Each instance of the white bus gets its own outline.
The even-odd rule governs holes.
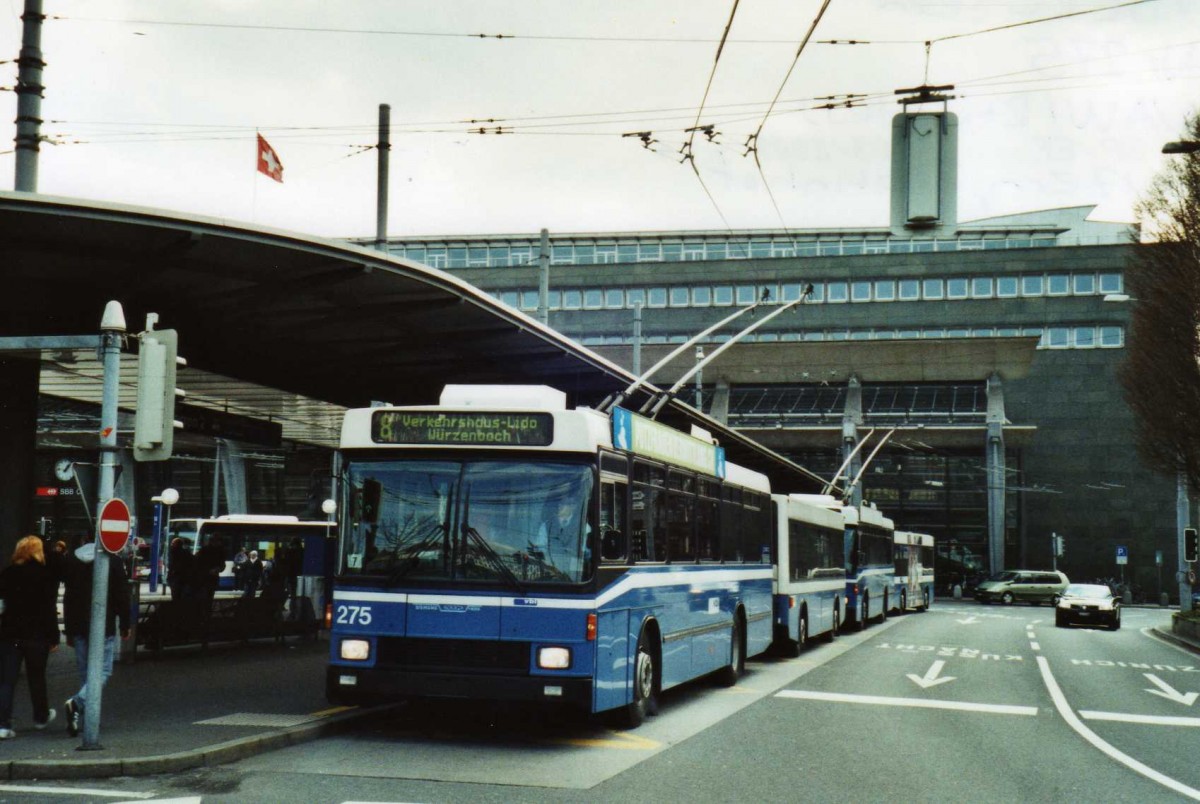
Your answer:
[[[783,655],[796,656],[812,636],[820,635],[832,642],[841,623],[845,608],[844,517],[832,498],[794,494],[789,496],[773,495],[774,509],[777,533],[774,626],[775,650]]]
[[[934,589],[935,540],[931,535],[897,530],[894,534],[894,563],[893,596],[894,608],[902,613],[912,609],[926,611],[933,601]]]

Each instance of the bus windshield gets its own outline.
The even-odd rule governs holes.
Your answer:
[[[343,537],[342,572],[348,575],[384,576],[392,585],[412,581],[465,582],[495,582],[521,588],[526,584],[579,583],[592,575],[589,521],[594,482],[592,465],[542,461],[454,460],[402,460],[351,462],[346,470],[350,493],[349,521]]]

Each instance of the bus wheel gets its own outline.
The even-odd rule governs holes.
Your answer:
[[[744,671],[744,653],[740,618],[735,614],[732,631],[730,664],[718,671],[717,680],[719,685],[727,687],[734,686],[740,676]]]
[[[865,630],[869,616],[869,595],[864,595],[862,600],[860,613],[855,624],[856,630],[860,631]]]
[[[887,593],[885,592],[883,603],[879,617],[879,622],[882,623],[887,620],[889,612],[889,598]]]
[[[796,651],[798,655],[807,645],[809,637],[807,615],[806,610],[803,610],[798,621],[798,626],[796,646]]]
[[[930,593],[927,589],[923,592],[922,599],[922,606],[921,611],[924,612],[928,611],[930,607]]]
[[[622,709],[617,719],[619,725],[625,728],[635,728],[641,725],[647,717],[657,714],[658,706],[655,679],[656,672],[654,658],[647,643],[646,633],[639,638],[635,660],[633,684],[633,700]]]
[[[825,642],[830,643],[834,641],[837,635],[839,627],[839,609],[835,602],[831,626],[829,630],[825,635]]]
[[[902,589],[900,593],[899,607],[898,612],[900,614],[905,614],[907,611],[907,599],[906,590]]]

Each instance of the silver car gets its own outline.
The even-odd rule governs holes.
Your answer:
[[[1064,592],[1056,607],[1056,627],[1065,627],[1075,623],[1087,625],[1104,623],[1111,630],[1119,630],[1121,622],[1120,601],[1114,597],[1108,586],[1096,584],[1070,584]]]
[[[1069,584],[1069,580],[1064,573],[1057,571],[1008,570],[1000,573],[979,585],[975,591],[975,598],[983,603],[998,602],[1008,605],[1020,600],[1035,604],[1046,603],[1055,605]]]

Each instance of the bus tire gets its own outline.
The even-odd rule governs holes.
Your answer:
[[[773,644],[774,653],[784,658],[794,658],[798,656],[800,652],[800,646],[798,641],[790,638],[789,632],[786,626],[776,626],[775,638]]]
[[[886,591],[884,595],[883,603],[879,617],[879,622],[883,623],[887,620],[889,612],[889,597]]]
[[[802,608],[798,622],[797,638],[796,643],[796,654],[798,655],[807,646],[809,635],[809,629],[807,612],[807,608]]]
[[[928,611],[930,607],[931,602],[931,598],[930,591],[927,589],[923,591],[922,600],[922,605],[920,610],[922,613]]]
[[[898,614],[905,614],[907,611],[907,597],[906,590],[902,589],[900,593],[899,606],[898,610]]]
[[[635,656],[633,683],[633,700],[622,709],[618,710],[617,725],[629,729],[636,728],[642,724],[648,716],[656,715],[658,711],[657,688],[657,670],[655,666],[655,655],[651,647],[647,633],[644,629],[639,639]]]
[[[855,625],[855,630],[862,631],[866,629],[869,615],[869,595],[864,594],[862,598],[859,615],[856,620]]]
[[[718,671],[716,679],[719,686],[730,687],[736,685],[738,679],[744,671],[745,659],[745,652],[742,633],[740,610],[734,617],[731,636],[731,645],[730,664]]]
[[[836,639],[839,627],[839,606],[835,600],[831,625],[830,629],[824,634],[824,642],[831,643]]]

